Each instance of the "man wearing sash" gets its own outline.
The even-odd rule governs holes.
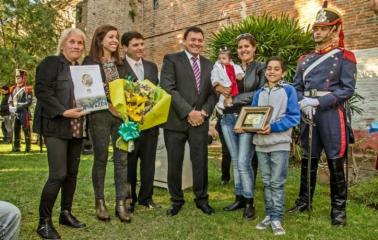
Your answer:
[[[297,90],[298,98],[304,120],[301,125],[301,145],[303,154],[302,158],[300,187],[299,194],[294,207],[288,211],[293,213],[311,210],[311,203],[315,187],[318,163],[323,148],[328,159],[327,160],[330,176],[331,200],[331,225],[343,227],[346,223],[346,210],[347,188],[344,171],[344,163],[347,159],[347,148],[349,141],[348,137],[351,132],[347,130],[349,122],[346,117],[345,104],[355,91],[356,61],[353,53],[343,48],[343,32],[341,15],[336,11],[328,7],[326,0],[322,9],[317,13],[316,20],[313,26],[313,37],[316,47],[315,51],[300,58],[294,80],[294,86]],[[308,131],[312,126],[312,134]]]
[[[32,102],[32,87],[27,84],[27,71],[20,69],[16,69],[16,84],[10,89],[9,106],[9,110],[11,114],[15,116],[14,129],[14,139],[12,151],[15,152],[20,152],[20,142],[21,126],[24,132],[24,134],[26,147],[24,151],[29,152],[31,147],[30,115],[29,107]]]

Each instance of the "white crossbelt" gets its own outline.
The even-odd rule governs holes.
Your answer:
[[[309,97],[321,97],[331,93],[330,91],[305,91],[304,94],[304,96]]]
[[[341,51],[340,49],[336,48],[331,51],[327,53],[318,59],[314,62],[308,67],[306,69],[303,74],[303,81],[305,81],[306,77],[310,71],[311,71],[321,63],[333,55]]]

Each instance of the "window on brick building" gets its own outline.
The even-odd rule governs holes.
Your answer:
[[[153,0],[153,9],[156,10],[159,8],[159,0]]]

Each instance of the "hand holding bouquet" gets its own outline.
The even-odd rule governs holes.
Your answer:
[[[126,151],[132,151],[133,144],[133,140],[139,137],[140,130],[148,129],[166,122],[168,117],[171,99],[171,96],[158,86],[156,86],[148,80],[145,80],[134,82],[129,79],[118,79],[109,83],[110,97],[112,104],[120,115],[124,122],[120,127],[119,131],[120,137],[117,141],[117,147]]]

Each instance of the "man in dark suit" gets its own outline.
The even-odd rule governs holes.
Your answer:
[[[127,171],[128,180],[131,186],[131,194],[132,202],[130,205],[129,210],[133,213],[135,204],[137,201],[141,205],[151,208],[160,207],[154,203],[152,198],[153,192],[153,185],[155,170],[155,164],[157,144],[159,131],[159,127],[154,127],[149,129],[142,131],[140,137],[134,142],[135,148],[133,152],[129,153],[128,158],[128,173]],[[152,62],[143,59],[144,55],[144,40],[142,35],[137,32],[131,31],[123,34],[121,39],[121,43],[126,54],[124,62],[127,70],[133,81],[138,81],[147,79],[156,85],[158,84],[158,70],[156,64]],[[136,193],[137,168],[138,158],[140,158],[140,173],[141,185],[138,196]]]
[[[204,38],[203,31],[197,27],[190,27],[185,31],[183,42],[186,51],[165,55],[161,73],[161,85],[172,97],[172,101],[168,120],[164,127],[164,139],[167,150],[168,162],[168,186],[171,197],[172,205],[167,214],[171,216],[177,215],[185,202],[182,189],[182,172],[185,144],[187,140],[190,147],[190,154],[193,172],[193,190],[196,196],[195,200],[197,208],[201,209],[204,213],[210,215],[214,213],[214,209],[209,206],[207,189],[208,185],[208,160],[207,137],[209,126],[209,116],[212,112],[216,101],[216,96],[211,84],[210,77],[213,64],[207,59],[200,56],[204,43]]]

